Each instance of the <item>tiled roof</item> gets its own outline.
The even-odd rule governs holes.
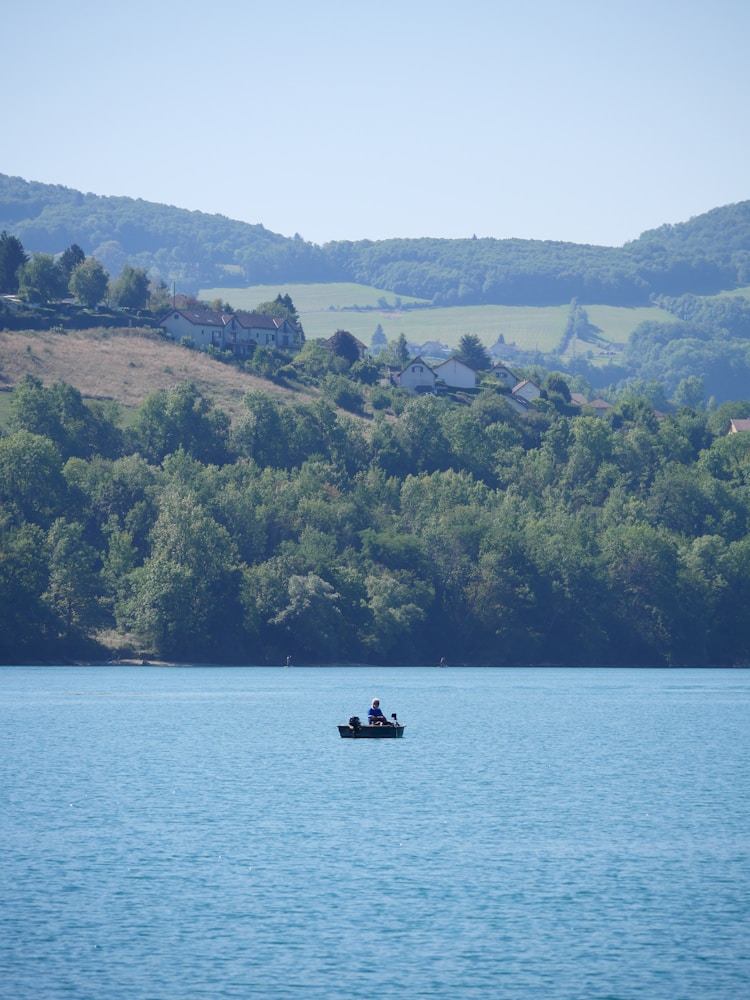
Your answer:
[[[169,314],[165,319],[178,314],[182,316],[190,322],[196,325],[205,326],[213,326],[222,327],[225,325],[227,317],[223,314],[212,310],[188,310],[178,309]]]
[[[248,329],[255,328],[274,330],[278,329],[283,324],[283,320],[277,318],[270,315],[251,312],[241,312],[234,313],[235,318],[240,325]]]

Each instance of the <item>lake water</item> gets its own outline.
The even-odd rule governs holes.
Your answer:
[[[746,1000],[750,993],[750,672],[739,670],[296,668],[0,667],[0,996],[5,1000],[147,1000],[202,998],[457,998]],[[407,725],[403,740],[340,740],[335,725],[365,712],[375,696]]]

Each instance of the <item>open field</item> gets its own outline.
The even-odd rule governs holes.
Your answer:
[[[254,388],[281,398],[310,401],[312,394],[282,387],[210,358],[206,355],[154,337],[151,333],[132,330],[114,331],[90,331],[65,335],[49,332],[0,332],[0,389],[11,389],[26,373],[36,375],[46,386],[61,380],[77,388],[85,398],[112,399],[125,408],[136,409],[150,395],[161,389],[168,389],[185,380],[192,379],[202,393],[233,419],[240,413],[243,395]],[[9,411],[10,392],[0,392],[0,426],[6,424]]]
[[[348,283],[292,284],[281,286],[262,285],[245,288],[218,288],[201,290],[200,297],[207,300],[221,298],[237,309],[254,309],[260,302],[272,300],[280,293],[290,295],[298,311],[308,339],[328,338],[338,329],[346,329],[368,346],[379,323],[389,341],[403,333],[409,343],[421,344],[434,339],[454,349],[462,336],[468,333],[477,336],[487,348],[491,347],[502,333],[506,343],[514,343],[523,350],[552,351],[558,346],[568,320],[569,306],[536,307],[532,306],[458,306],[449,308],[405,310],[395,308],[396,298],[393,293],[366,286]],[[590,322],[599,329],[604,340],[613,343],[624,343],[639,324],[647,320],[670,322],[674,318],[656,307],[636,308],[585,305]],[[377,308],[384,299],[390,308]],[[402,297],[401,303],[419,300]]]

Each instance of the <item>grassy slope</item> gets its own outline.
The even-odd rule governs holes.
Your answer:
[[[234,419],[240,411],[243,395],[254,388],[281,398],[309,401],[312,397],[307,393],[284,388],[212,359],[201,353],[133,331],[123,330],[105,334],[95,331],[62,335],[49,332],[29,333],[0,332],[0,388],[11,389],[27,373],[35,375],[46,385],[61,381],[71,384],[87,398],[113,399],[126,408],[138,408],[147,396],[161,389],[167,389],[186,379],[192,379],[203,393]],[[6,426],[11,392],[0,392],[0,426]]]
[[[218,288],[201,290],[200,297],[206,299],[222,298],[238,309],[252,309],[261,302],[274,299],[278,293],[290,295],[299,313],[308,339],[328,338],[339,328],[348,330],[368,345],[379,323],[390,341],[402,333],[412,343],[420,344],[435,339],[454,348],[465,333],[475,334],[488,347],[493,346],[501,333],[506,341],[526,350],[553,351],[559,343],[565,328],[569,311],[569,306],[540,307],[528,306],[471,306],[407,311],[392,309],[361,312],[351,310],[352,306],[377,306],[379,298],[395,306],[396,296],[390,292],[355,284],[291,284],[280,286],[259,285],[246,288]],[[672,316],[657,308],[633,308],[586,305],[590,323],[600,329],[602,338],[613,343],[625,343],[632,331],[644,320],[671,322]],[[402,297],[402,302],[419,300]]]

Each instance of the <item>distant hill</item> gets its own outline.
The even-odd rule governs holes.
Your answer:
[[[710,294],[750,283],[750,201],[719,208],[681,224],[660,227],[619,248],[520,239],[398,239],[379,241],[335,241],[322,246],[272,233],[263,226],[126,197],[104,197],[0,174],[0,229],[18,236],[27,251],[57,253],[74,243],[98,258],[112,275],[117,275],[125,262],[141,267],[184,292],[197,292],[200,287],[236,287],[266,283],[350,281],[425,300],[428,306],[491,304],[514,305],[560,305],[577,298],[581,303],[641,306],[657,295]]]

